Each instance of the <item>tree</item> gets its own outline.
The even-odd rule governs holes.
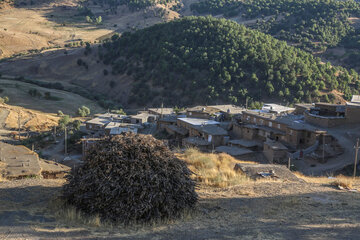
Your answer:
[[[121,108],[118,110],[111,110],[111,112],[116,114],[123,115],[127,115],[125,111]]]
[[[96,20],[96,24],[101,24],[102,22],[102,18],[103,17],[99,16],[94,20]]]
[[[80,130],[81,122],[80,120],[74,120],[72,123],[72,127],[75,131],[79,131]]]
[[[66,126],[70,123],[70,116],[68,115],[63,115],[59,120],[58,125],[61,130],[64,130]]]
[[[79,115],[81,117],[85,117],[90,115],[90,109],[88,107],[84,106],[80,107],[77,111],[77,115]]]
[[[3,97],[4,103],[8,103],[9,101],[9,97],[5,96]]]

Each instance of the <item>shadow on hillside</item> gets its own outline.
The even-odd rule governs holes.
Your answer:
[[[269,197],[244,197],[205,199],[201,199],[196,212],[193,216],[165,224],[150,226],[111,227],[111,229],[106,227],[94,228],[87,226],[74,226],[70,223],[58,222],[47,206],[60,192],[60,187],[52,187],[34,186],[36,187],[10,188],[0,188],[0,232],[8,233],[8,238],[19,236],[34,238],[54,238],[58,237],[96,239],[100,238],[113,239],[228,239],[305,239],[317,238],[322,239],[357,239],[360,232],[358,224],[360,220],[358,194],[341,192],[327,192]]]

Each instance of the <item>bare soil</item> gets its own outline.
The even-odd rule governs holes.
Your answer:
[[[0,234],[0,238],[9,239],[85,239],[229,239],[358,239],[360,223],[359,205],[360,196],[358,192],[342,191],[328,184],[319,183],[262,181],[258,182],[246,182],[237,186],[223,189],[202,187],[198,190],[200,201],[196,209],[179,220],[156,224],[149,226],[141,226],[135,225],[127,227],[104,224],[96,226],[74,222],[55,213],[56,209],[55,198],[59,195],[63,180],[24,179],[16,181],[0,183]],[[359,188],[359,182],[354,186]]]

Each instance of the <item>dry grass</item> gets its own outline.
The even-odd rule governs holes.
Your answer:
[[[239,161],[227,154],[221,153],[219,154],[203,153],[198,150],[194,148],[188,148],[184,153],[179,155],[179,159],[180,158],[187,162],[190,169],[195,173],[194,178],[199,182],[206,185],[216,187],[226,187],[240,184],[249,179],[243,174],[235,171],[234,168],[235,164],[243,161]],[[251,162],[245,162],[248,163],[253,163]]]
[[[299,178],[304,180],[309,183],[325,184],[329,184],[335,186],[340,186],[346,188],[352,188],[354,183],[360,181],[358,180],[360,179],[351,177],[340,175],[331,178],[327,177],[322,177],[306,176],[299,172],[294,172],[295,175]]]
[[[94,227],[99,227],[104,226],[104,223],[103,223],[98,215],[94,215],[90,216],[85,214],[78,210],[73,206],[66,204],[61,200],[57,199],[52,202],[51,201],[50,207],[55,213],[55,217],[59,220],[65,223],[69,224],[82,225]]]

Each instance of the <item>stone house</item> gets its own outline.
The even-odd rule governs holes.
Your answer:
[[[288,160],[288,148],[279,142],[270,140],[268,140],[264,142],[264,147],[263,152],[265,156],[270,163],[276,163],[283,164],[287,162]]]

